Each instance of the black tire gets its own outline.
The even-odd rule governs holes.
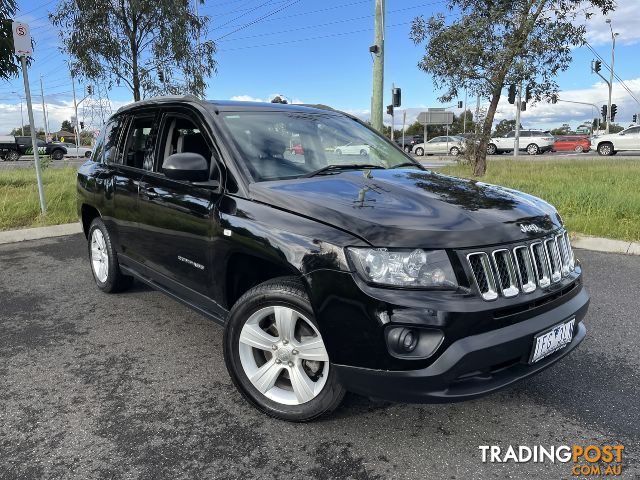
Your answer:
[[[86,158],[90,158],[92,153],[91,151],[87,151],[86,153],[85,151],[84,157]]]
[[[424,149],[420,147],[419,147],[415,149],[414,153],[418,156],[423,156],[424,154]]]
[[[361,149],[360,152],[359,152],[361,156],[367,156],[368,154],[367,150],[363,149]]]
[[[340,155],[342,155],[342,151],[340,149],[336,149],[335,152],[335,154]]]
[[[263,283],[249,290],[235,303],[230,312],[225,326],[224,337],[224,357],[226,366],[233,382],[244,397],[259,410],[270,416],[283,420],[295,422],[308,422],[334,410],[342,401],[345,391],[338,380],[334,369],[330,367],[324,387],[314,398],[302,404],[288,405],[274,401],[263,394],[250,381],[241,363],[239,341],[241,331],[247,320],[258,310],[271,306],[282,306],[294,309],[303,314],[317,327],[312,308],[302,283],[294,277],[280,277]]]
[[[605,142],[606,143],[599,144],[598,147],[598,151],[599,155],[604,156],[609,156],[614,154],[613,146],[611,143]]]
[[[540,153],[541,153],[541,151],[537,144],[533,143],[527,146],[526,150],[529,155],[536,155]]]
[[[62,160],[64,157],[64,153],[62,150],[58,149],[52,152],[51,156],[53,160]]]
[[[6,160],[9,161],[18,161],[20,157],[20,155],[17,151],[13,150],[11,151],[9,151],[6,155]]]
[[[457,147],[452,147],[450,150],[450,155],[454,156],[458,156],[460,153],[460,149]]]
[[[124,275],[121,271],[118,262],[117,255],[111,241],[109,233],[101,218],[98,217],[93,220],[89,229],[88,236],[88,251],[91,270],[96,284],[101,291],[108,293],[115,293],[123,291],[131,287],[134,279],[130,276]],[[107,278],[102,282],[96,275],[95,269],[92,264],[92,252],[91,252],[93,233],[96,229],[100,229],[106,245],[105,251],[108,258]]]
[[[405,145],[404,150],[406,153],[410,153],[411,152],[411,148],[410,146],[406,146]]]
[[[490,155],[494,155],[497,153],[497,149],[496,145],[492,143],[487,146],[487,154]]]

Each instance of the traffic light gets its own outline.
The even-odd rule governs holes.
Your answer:
[[[82,120],[80,123],[80,129],[83,130],[84,128],[84,123]]]
[[[393,115],[394,111],[394,109],[393,105],[388,105],[387,108],[387,114],[389,115]]]
[[[400,107],[401,105],[401,89],[399,88],[393,88],[392,91],[392,107]]]
[[[602,117],[605,122],[607,121],[607,113],[608,109],[607,105],[603,105],[601,111]]]
[[[523,101],[521,103],[521,111],[526,111],[527,102]]]
[[[532,95],[531,90],[531,86],[529,85],[527,85],[525,92],[525,102],[529,102],[531,99]]]
[[[594,72],[599,73],[601,69],[602,62],[599,60],[595,60],[593,64],[593,68]]]
[[[634,114],[632,118],[633,118],[633,123],[637,123],[638,115],[636,114]]]
[[[463,103],[462,101],[458,101],[458,107],[459,109],[463,108]]]
[[[516,86],[513,84],[509,86],[508,97],[508,102],[511,104],[515,104],[516,90]]]
[[[87,94],[89,95],[93,95],[93,86],[91,85],[89,85],[85,88],[87,88]]]
[[[611,121],[613,122],[617,113],[617,106],[616,104],[612,104],[611,107]]]
[[[160,83],[164,83],[165,79],[164,76],[164,72],[162,70],[158,70],[158,79]]]
[[[551,103],[553,104],[557,104],[558,100],[558,95],[556,94],[552,94],[551,97]]]

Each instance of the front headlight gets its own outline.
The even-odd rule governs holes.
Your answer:
[[[366,281],[382,285],[421,288],[456,289],[458,286],[454,272],[445,250],[428,250],[416,249],[412,250],[400,249],[389,250],[385,248],[361,248],[349,247],[347,251],[359,275]]]

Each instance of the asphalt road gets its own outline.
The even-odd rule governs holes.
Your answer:
[[[624,444],[623,479],[640,476],[640,360],[638,323],[640,258],[580,251],[593,301],[586,323],[590,332],[581,347],[563,361],[536,377],[483,399],[453,405],[410,405],[381,403],[351,394],[332,416],[312,424],[290,424],[267,418],[249,406],[231,384],[222,359],[221,328],[166,297],[137,283],[131,291],[117,295],[105,295],[94,288],[82,235],[0,246],[0,479],[192,478],[387,479],[571,478],[570,464],[528,463],[482,464],[478,445],[583,445]]]

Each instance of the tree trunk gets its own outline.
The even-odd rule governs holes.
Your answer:
[[[481,135],[478,146],[475,152],[473,172],[474,176],[483,176],[486,172],[486,163],[487,149],[491,134],[491,129],[501,94],[501,89],[497,89],[493,93],[490,105],[483,123]]]

